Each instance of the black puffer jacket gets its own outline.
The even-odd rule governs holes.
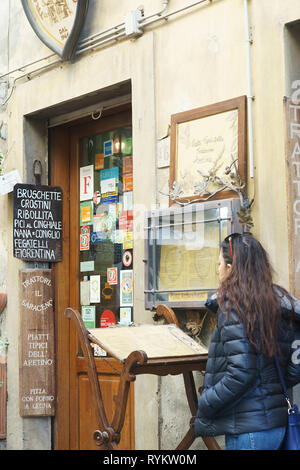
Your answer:
[[[215,436],[227,434],[236,434],[266,430],[287,425],[287,405],[284,397],[274,361],[265,357],[254,349],[246,337],[245,328],[234,313],[229,316],[219,310],[215,294],[206,303],[206,307],[217,314],[217,325],[211,340],[204,382],[204,389],[199,399],[198,406],[198,411],[195,419],[194,426],[196,436]],[[281,350],[280,365],[285,377],[286,385],[290,387],[300,382],[300,302],[295,299],[295,317],[294,328],[290,327],[291,305],[287,298],[278,293],[281,297],[282,315],[282,325],[278,339]]]

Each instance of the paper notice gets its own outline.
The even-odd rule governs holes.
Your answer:
[[[13,171],[7,173],[3,175],[0,175],[0,196],[7,194],[13,191],[15,184],[22,183],[21,177],[20,176],[17,170],[13,170]]]

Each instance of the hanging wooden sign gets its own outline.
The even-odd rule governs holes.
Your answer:
[[[0,439],[6,439],[7,414],[7,364],[6,347],[0,340]]]
[[[46,45],[63,59],[69,59],[74,51],[83,27],[89,4],[89,0],[22,0],[22,4],[26,15],[33,29],[42,42]]]
[[[17,184],[14,188],[14,207],[13,236],[14,256],[25,261],[48,262],[57,262],[62,260],[62,190],[58,187]]]
[[[19,337],[19,397],[20,415],[24,417],[29,416],[53,416],[55,412],[56,395],[55,388],[54,331],[54,315],[53,304],[54,294],[52,273],[50,269],[36,269],[32,270],[21,270],[19,274],[20,286],[20,314]]]
[[[285,105],[287,128],[287,168],[288,202],[289,224],[289,248],[290,270],[290,287],[292,292],[296,297],[300,297],[300,103],[292,99],[286,99]]]

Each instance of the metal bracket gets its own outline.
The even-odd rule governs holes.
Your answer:
[[[41,185],[42,166],[42,165],[40,160],[35,160],[33,164],[33,174],[35,178],[35,184],[37,185]]]

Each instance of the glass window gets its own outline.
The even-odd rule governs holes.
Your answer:
[[[183,207],[172,207],[168,210],[154,211],[147,215],[146,222],[147,239],[146,298],[146,308],[152,308],[161,303],[172,306],[182,306],[197,307],[202,306],[206,300],[218,287],[218,273],[217,269],[220,244],[227,234],[232,232],[233,224],[238,231],[238,227],[234,222],[234,214],[239,204],[239,200],[232,199],[219,202],[195,204]]]
[[[130,324],[133,320],[133,212],[132,203],[133,185],[132,162],[132,127],[128,126],[115,130],[80,139],[80,282],[80,301],[82,318],[87,328],[93,328],[106,327],[117,323]]]

